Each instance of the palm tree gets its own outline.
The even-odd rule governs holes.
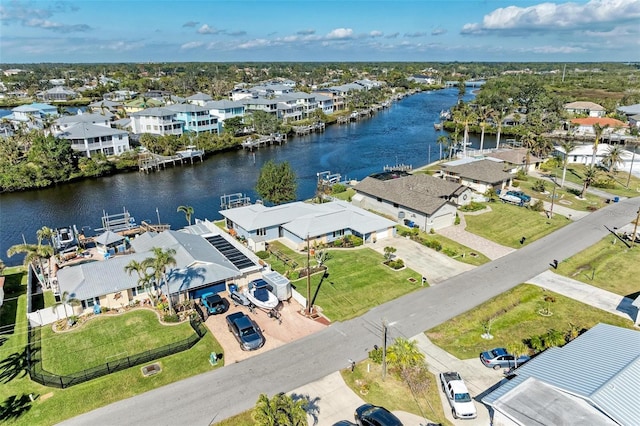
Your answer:
[[[550,329],[544,337],[544,344],[546,348],[558,346],[562,346],[565,342],[565,338],[564,334],[560,331],[554,329]]]
[[[622,148],[618,145],[613,145],[608,147],[607,153],[603,159],[603,163],[608,167],[611,174],[615,174],[618,165],[623,163],[622,154]]]
[[[501,108],[497,109],[493,109],[491,113],[491,118],[495,121],[497,125],[496,144],[496,149],[500,148],[499,147],[503,122],[504,119],[508,112],[507,108]]]
[[[177,212],[183,212],[187,221],[190,227],[191,223],[191,219],[194,212],[194,208],[191,206],[186,206],[182,205],[177,208]]]
[[[601,125],[597,123],[592,126],[595,134],[595,138],[593,146],[593,151],[591,165],[592,168],[595,164],[596,157],[598,145],[601,137],[605,129],[609,128],[609,125],[607,125],[601,126]]]
[[[513,342],[506,347],[507,351],[514,356],[515,365],[514,366],[516,369],[518,366],[518,358],[528,353],[528,349],[526,345],[521,341]]]
[[[64,291],[59,301],[54,304],[54,309],[58,307],[59,306],[63,306],[65,314],[65,319],[67,319],[68,318],[67,305],[76,306],[80,304],[80,302],[77,298],[71,297],[68,291]]]
[[[277,417],[277,410],[276,401],[271,399],[265,394],[260,394],[258,400],[254,409],[252,413],[252,417],[255,422],[257,426],[278,426]]]
[[[484,144],[485,129],[488,123],[487,124],[487,120],[492,114],[493,110],[489,107],[481,107],[479,113],[481,131],[480,148],[480,152],[482,152]]]
[[[152,291],[151,287],[153,275],[148,272],[148,266],[143,262],[139,262],[135,260],[131,260],[125,267],[124,269],[130,276],[132,272],[136,272],[138,274],[138,278],[137,282],[138,286],[143,286],[149,297],[154,307],[156,306],[156,298]]]
[[[597,176],[598,172],[596,168],[592,166],[585,170],[583,180],[583,187],[580,196],[580,198],[584,198],[585,192],[586,194],[587,189],[595,180]]]
[[[154,247],[152,250],[154,257],[148,258],[143,261],[144,265],[152,269],[155,282],[161,289],[163,284],[166,280],[167,267],[176,265],[176,260],[175,258],[176,250],[172,249],[168,249],[164,250],[158,247]],[[171,294],[168,282],[167,283],[167,298],[170,314],[174,315],[171,299]]]
[[[423,353],[419,349],[415,340],[410,340],[400,337],[395,340],[393,345],[388,348],[387,355],[387,360],[390,366],[391,367],[400,371],[417,365],[423,363],[425,358]]]
[[[266,394],[261,394],[252,413],[252,418],[257,426],[304,426],[308,425],[307,415],[305,410],[306,404],[303,399],[294,400],[292,397],[283,393],[275,394],[270,400]]]
[[[468,104],[462,103],[458,109],[454,113],[454,119],[455,121],[463,124],[464,131],[463,144],[463,152],[466,153],[466,145],[468,140],[469,128],[469,123],[477,120],[477,116]]]
[[[443,146],[448,146],[450,141],[448,137],[444,135],[440,135],[437,139],[437,144],[439,145],[440,151],[439,159],[442,160],[442,156]]]
[[[52,245],[54,232],[52,229],[46,226],[41,227],[36,233],[38,241],[38,245],[40,245],[43,240],[48,240],[51,245]]]
[[[571,152],[575,149],[576,145],[575,141],[568,140],[564,140],[559,144],[564,153],[563,158],[563,170],[562,179],[560,187],[563,188],[565,182],[566,172],[569,156]]]
[[[36,275],[45,288],[48,288],[47,282],[44,279],[44,274],[45,268],[42,259],[51,257],[54,253],[53,247],[47,245],[23,243],[9,247],[7,251],[7,256],[11,257],[16,254],[24,252],[25,256],[23,263],[25,266],[32,265],[36,271],[38,270],[37,265],[39,267],[39,271]]]

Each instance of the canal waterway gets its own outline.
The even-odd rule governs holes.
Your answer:
[[[12,245],[22,243],[24,238],[28,243],[36,243],[36,231],[44,225],[52,228],[70,226],[99,228],[103,212],[110,214],[122,213],[125,208],[133,215],[138,223],[143,220],[152,223],[169,223],[174,230],[187,225],[184,214],[176,211],[178,206],[185,205],[194,207],[194,218],[220,219],[220,197],[226,194],[241,193],[256,201],[254,188],[262,165],[269,160],[290,162],[298,177],[297,199],[308,199],[314,196],[318,172],[327,171],[341,174],[343,178],[360,180],[373,173],[382,171],[385,165],[406,164],[416,168],[438,160],[440,148],[435,141],[441,133],[435,130],[433,124],[438,121],[441,110],[448,109],[457,102],[458,89],[454,88],[420,93],[402,99],[368,119],[349,124],[328,126],[325,132],[291,138],[286,144],[258,149],[254,152],[242,151],[217,154],[193,165],[174,166],[151,174],[135,172],[61,185],[46,189],[15,193],[0,194],[0,256],[8,266],[22,262],[20,256],[6,258],[6,250]],[[485,147],[494,147],[495,137],[485,136]],[[478,138],[470,138],[473,145],[478,146]],[[466,94],[465,101],[471,99],[472,94]]]

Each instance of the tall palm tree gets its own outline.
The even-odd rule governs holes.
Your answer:
[[[575,141],[569,140],[564,140],[559,144],[563,151],[563,170],[562,179],[560,187],[563,188],[565,181],[567,166],[570,153],[575,149],[576,145]]]
[[[252,417],[257,426],[278,426],[277,413],[277,404],[275,400],[271,400],[266,394],[260,394],[252,413]]]
[[[387,360],[390,366],[400,371],[407,368],[423,363],[425,358],[423,353],[419,349],[415,340],[410,340],[400,337],[395,340],[394,344],[389,347],[387,353]]]
[[[595,180],[597,176],[598,172],[596,168],[592,166],[585,170],[583,180],[583,187],[580,196],[580,198],[584,198],[584,196],[588,188]]]
[[[154,256],[143,261],[146,266],[152,269],[154,278],[157,285],[162,289],[162,284],[166,282],[166,275],[168,267],[176,265],[176,260],[175,258],[176,250],[172,249],[168,249],[164,250],[158,247],[154,247],[152,250]],[[174,314],[171,299],[171,292],[167,281],[167,297],[170,313],[172,316]]]
[[[500,148],[499,147],[501,136],[502,127],[504,119],[508,113],[508,109],[504,108],[500,108],[496,109],[493,109],[491,115],[492,119],[496,122],[497,127],[496,142],[496,149]]]
[[[275,394],[270,400],[266,394],[261,394],[252,413],[252,418],[257,426],[308,426],[307,414],[305,410],[306,402],[302,399],[294,400],[292,397],[283,393]]]
[[[70,298],[70,294],[68,291],[64,291],[59,301],[54,304],[54,309],[58,307],[59,306],[63,306],[65,314],[65,319],[67,319],[68,318],[67,305],[76,306],[80,304],[80,302],[77,298],[71,297]]]
[[[487,125],[487,120],[492,114],[493,110],[489,107],[484,106],[480,108],[478,115],[480,119],[481,134],[480,143],[480,151],[482,152],[484,145],[485,129]]]
[[[124,270],[130,275],[134,272],[136,272],[138,276],[137,282],[138,286],[143,286],[149,297],[154,307],[156,306],[156,299],[155,295],[152,291],[152,281],[153,275],[148,272],[149,267],[143,262],[139,262],[135,260],[131,260],[125,267]]]
[[[190,226],[191,224],[191,219],[194,212],[194,208],[191,206],[186,206],[182,205],[177,208],[177,212],[183,212],[187,221]]]
[[[442,160],[443,145],[448,147],[450,141],[448,137],[444,135],[440,135],[437,139],[437,141],[436,141],[439,146],[440,150],[439,159]]]
[[[622,154],[622,148],[618,145],[613,145],[608,147],[607,153],[603,159],[603,163],[608,167],[611,174],[615,173],[618,165],[623,163]]]
[[[23,263],[25,266],[32,265],[36,271],[40,270],[36,275],[40,281],[44,288],[48,288],[48,284],[44,278],[44,272],[45,270],[43,262],[43,258],[48,258],[54,255],[53,247],[48,245],[32,244],[23,243],[9,247],[7,251],[7,256],[11,257],[16,254],[24,252],[25,256]]]
[[[526,345],[521,341],[517,341],[507,345],[506,348],[508,352],[514,356],[515,363],[514,367],[517,368],[518,366],[517,362],[520,357],[527,354],[529,351]]]
[[[596,123],[592,126],[595,134],[595,138],[593,146],[593,151],[591,165],[592,168],[595,164],[597,150],[602,134],[603,133],[605,129],[609,128],[609,125],[607,125],[601,126],[600,124]]]
[[[47,240],[52,246],[54,232],[52,229],[46,226],[43,226],[43,227],[36,231],[39,246],[41,244],[43,240]]]
[[[469,104],[461,103],[459,108],[455,111],[453,117],[455,121],[463,124],[464,131],[463,144],[463,151],[466,155],[466,146],[468,141],[469,129],[469,124],[476,121],[477,117],[476,113],[472,110]]]

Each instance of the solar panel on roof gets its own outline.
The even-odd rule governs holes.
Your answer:
[[[221,236],[216,235],[204,238],[213,246],[235,266],[239,269],[242,269],[254,266],[256,264],[252,261],[235,247]]]

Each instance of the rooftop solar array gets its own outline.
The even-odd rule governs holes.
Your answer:
[[[255,263],[225,239],[221,236],[217,235],[204,238],[213,246],[235,266],[241,270],[246,268],[255,266]]]

